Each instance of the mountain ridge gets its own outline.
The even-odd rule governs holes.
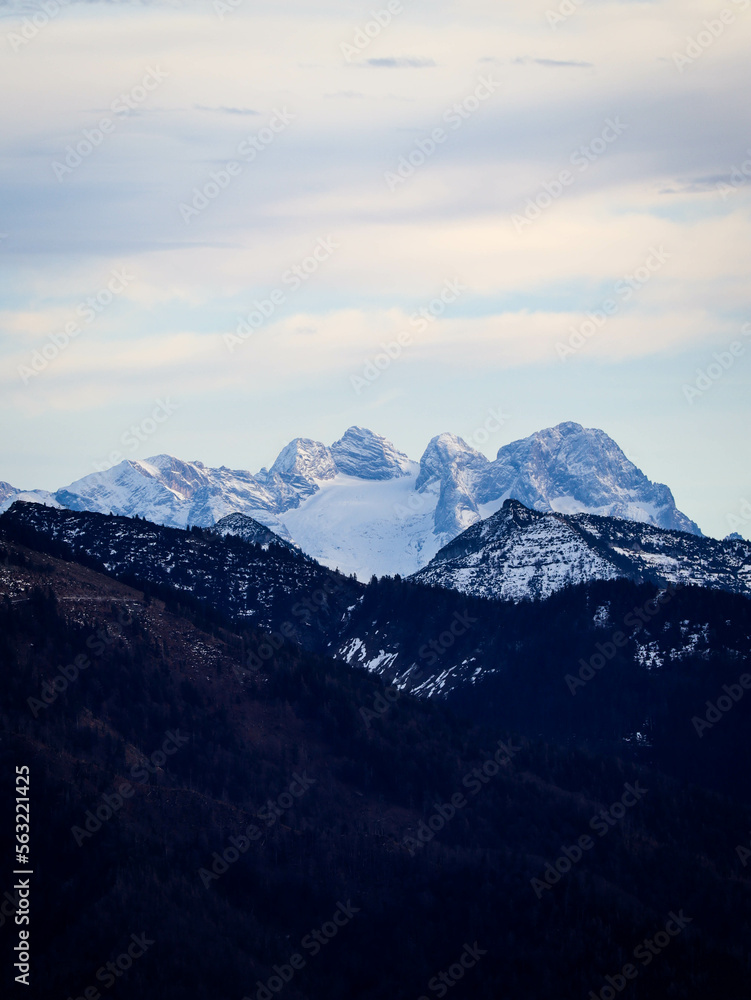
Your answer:
[[[186,462],[164,453],[144,460],[127,459],[108,470],[87,475],[52,494],[41,491],[22,494],[6,483],[0,490],[0,512],[16,498],[124,516],[138,516],[173,527],[210,527],[233,513],[248,516],[327,565],[367,580],[372,574],[399,573],[406,576],[424,567],[446,543],[498,510],[510,497],[540,511],[616,516],[701,535],[699,527],[677,508],[669,487],[649,481],[605,432],[567,421],[501,447],[492,461],[455,434],[441,433],[429,442],[417,463],[383,437],[363,427],[351,427],[332,446],[307,438],[296,438],[281,450],[275,461],[257,472],[207,467],[200,461]]]
[[[441,549],[425,567],[411,576],[412,580],[474,596],[514,601],[544,599],[559,590],[596,580],[628,579],[637,583],[675,584],[697,586],[751,596],[751,542],[709,539],[674,529],[657,528],[642,522],[590,514],[569,514],[535,511],[516,500],[506,500],[500,511],[472,526]]]

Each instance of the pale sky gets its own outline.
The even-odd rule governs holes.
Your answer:
[[[652,479],[670,484],[680,507],[709,534],[726,535],[728,518],[751,493],[748,442],[750,376],[751,0],[637,2],[494,0],[365,3],[228,0],[144,3],[0,3],[2,169],[0,347],[3,443],[0,478],[22,488],[59,488],[108,460],[161,454],[257,471],[296,435],[332,442],[354,423],[388,436],[414,459],[440,431],[457,432],[491,457],[509,441],[567,419],[606,430]],[[163,402],[174,412],[154,429],[149,416]],[[480,441],[491,411],[505,414],[500,426]],[[238,322],[258,308],[262,311],[239,338]],[[134,425],[146,441],[122,440]]]

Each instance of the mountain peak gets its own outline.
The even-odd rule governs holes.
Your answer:
[[[475,596],[515,601],[546,598],[558,590],[597,580],[628,579],[637,583],[649,581],[663,587],[669,583],[723,590],[747,595],[751,594],[751,543],[714,540],[631,520],[585,514],[566,514],[528,509],[517,500],[508,499],[496,513],[466,530],[443,547],[425,567],[412,577],[417,581]]]
[[[438,481],[445,483],[450,479],[456,480],[465,469],[479,470],[488,464],[488,459],[469,445],[460,436],[445,432],[431,439],[420,460],[420,470],[415,489],[420,490],[431,482]]]
[[[127,464],[145,471],[147,475],[160,480],[167,488],[186,498],[190,498],[197,490],[206,485],[205,467],[199,462],[187,462],[167,454],[160,454],[141,461],[132,461]]]
[[[408,474],[411,463],[407,455],[397,450],[393,443],[365,428],[351,426],[342,437],[331,446],[331,452],[339,472],[361,479],[372,480],[383,480],[397,478]]]
[[[282,537],[251,517],[241,513],[235,512],[224,517],[217,521],[212,530],[221,535],[230,535],[239,537],[248,542],[265,546],[273,543],[292,549],[297,548],[288,539]]]
[[[323,443],[310,439],[297,437],[282,449],[270,470],[272,475],[277,474],[291,476],[298,476],[307,480],[329,480],[334,478],[337,472],[331,450]]]
[[[573,421],[564,421],[547,430],[560,433],[562,435],[578,434],[587,430],[580,424]]]
[[[544,515],[539,512],[528,508],[520,501],[514,498],[510,498],[505,500],[499,512],[487,519],[489,523],[496,519],[507,519],[512,518],[519,523],[528,523]]]
[[[667,486],[653,482],[629,460],[615,441],[605,432],[596,428],[585,428],[576,422],[565,422],[504,446],[499,450],[487,481],[487,493],[514,497],[530,508],[567,514],[586,512],[644,522],[661,527],[701,534],[697,525],[677,509],[673,495]]]

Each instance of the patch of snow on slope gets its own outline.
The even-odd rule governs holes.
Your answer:
[[[432,532],[436,499],[435,492],[415,493],[415,483],[419,470],[417,463],[410,463],[408,474],[398,478],[376,481],[368,481],[341,474],[327,482],[320,483],[320,489],[298,508],[287,511],[279,518],[302,550],[325,565],[367,581],[371,575],[410,575],[432,558],[445,540]]]

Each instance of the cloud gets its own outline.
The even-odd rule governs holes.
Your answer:
[[[739,21],[681,76],[672,66],[671,51],[685,45],[687,18],[679,0],[653,4],[591,4],[571,18],[564,33],[551,33],[544,16],[550,1],[435,0],[445,19],[408,4],[398,20],[362,50],[360,69],[431,69],[431,73],[373,73],[363,94],[339,50],[359,28],[350,4],[335,0],[314,11],[302,1],[242,3],[221,22],[193,1],[184,8],[72,4],[6,70],[8,87],[24,94],[23,106],[8,101],[2,110],[5,199],[0,228],[12,236],[4,242],[6,352],[41,339],[101,284],[110,267],[125,264],[140,277],[117,324],[101,330],[102,372],[116,382],[107,357],[126,358],[110,337],[159,338],[199,326],[195,334],[232,330],[234,318],[276,287],[284,271],[304,258],[319,235],[336,234],[344,249],[288,303],[315,331],[337,327],[336,352],[367,327],[376,344],[391,308],[409,316],[448,278],[459,273],[470,288],[454,333],[466,332],[479,347],[466,353],[467,394],[493,351],[493,337],[478,338],[478,328],[499,330],[524,364],[537,365],[540,332],[581,317],[621,275],[640,265],[652,242],[663,242],[676,259],[632,305],[633,312],[612,325],[612,344],[641,357],[715,339],[747,304],[749,220],[746,192],[724,201],[712,189],[746,159],[749,133],[747,35]],[[117,128],[60,184],[51,172],[50,161],[97,124],[113,98],[137,85],[151,63],[143,47],[144,25],[169,79],[143,106],[144,118],[117,121]],[[260,132],[275,108],[286,107],[297,116],[186,226],[177,208],[234,159],[244,136]],[[509,220],[553,183],[578,149],[598,142],[607,119],[620,116],[630,125],[624,135],[574,175],[574,181],[521,236]],[[437,126],[448,136],[393,193],[385,189],[384,174],[427,142]],[[442,116],[467,98],[490,72],[500,83],[496,94],[451,130]],[[267,366],[283,358],[292,333],[282,329],[262,348]],[[143,344],[139,362],[163,375],[165,364]],[[338,372],[340,360],[323,351],[313,370]],[[65,371],[73,379],[88,352],[74,352]],[[478,65],[491,50],[496,65]],[[190,343],[174,348],[193,358]],[[489,39],[488,15],[499,30]]]
[[[594,63],[580,60],[561,60],[546,58],[536,58],[522,57],[512,60],[516,64],[534,64],[546,67],[557,68],[562,67],[585,68],[593,68]]]
[[[370,58],[364,61],[365,65],[375,68],[431,68],[437,65],[435,60],[426,58],[404,57],[383,57],[379,58]]]
[[[251,108],[244,108],[224,106],[216,107],[210,107],[198,104],[193,104],[194,109],[203,112],[219,114],[224,114],[244,116],[260,116],[261,112]]]
[[[718,194],[718,185],[737,186],[737,179],[730,174],[715,174],[701,177],[676,182],[670,186],[659,189],[658,194],[663,195],[702,194],[710,193]],[[743,181],[751,181],[751,177],[745,177]],[[736,185],[732,184],[735,179]]]

